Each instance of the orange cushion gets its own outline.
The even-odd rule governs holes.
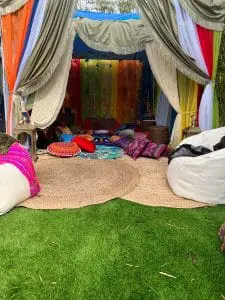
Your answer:
[[[77,144],[80,148],[82,150],[89,153],[94,153],[96,149],[96,148],[95,144],[91,141],[90,141],[85,138],[77,136],[78,137],[76,137],[71,141]]]
[[[48,153],[55,156],[60,157],[72,157],[79,154],[81,151],[77,144],[76,144],[72,142],[67,143],[61,142],[57,142],[50,144],[47,149]]]

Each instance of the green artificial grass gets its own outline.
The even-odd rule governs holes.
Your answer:
[[[183,299],[225,299],[225,255],[220,252],[220,242],[217,235],[220,226],[225,220],[225,207],[220,207],[186,210],[180,209],[152,208],[117,199],[105,204],[76,210],[46,211],[36,211],[19,208],[0,218],[0,299],[72,299],[92,300],[125,299]],[[159,273],[166,273],[175,277],[174,279]]]

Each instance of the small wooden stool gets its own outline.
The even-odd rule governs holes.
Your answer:
[[[19,136],[24,133],[28,135],[30,138],[31,145],[30,146],[30,151],[32,158],[33,161],[36,162],[38,158],[37,156],[36,149],[36,129],[32,124],[28,123],[29,124],[25,123],[21,125],[17,125],[14,131],[14,135],[17,140],[20,141],[20,140]]]

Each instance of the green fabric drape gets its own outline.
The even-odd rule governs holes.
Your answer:
[[[215,88],[214,93],[213,109],[213,128],[218,128],[219,126],[219,118],[220,114],[219,113],[219,103],[216,90]]]
[[[64,53],[55,71],[49,81],[39,90],[35,93],[35,97],[31,117],[31,121],[37,128],[44,129],[50,126],[56,119],[64,102],[70,69],[73,49],[74,33],[73,27],[71,27],[69,37],[66,43],[66,48]]]
[[[138,61],[128,60],[117,61],[107,60],[81,60],[81,103],[82,117],[83,121],[89,118],[114,118],[120,123],[127,123],[132,122],[137,117],[135,113],[137,108],[139,95],[143,64]]]
[[[196,65],[194,60],[185,53],[180,45],[178,37],[175,10],[172,1],[152,0],[150,1],[146,0],[136,0],[138,6],[145,22],[146,30],[151,33],[152,38],[157,42],[162,55],[166,55],[173,64],[183,73],[190,78],[202,84],[206,85],[210,80],[207,74],[206,74]]]
[[[28,0],[0,0],[0,15],[4,15],[15,12],[18,10],[28,2]]]
[[[151,40],[151,38],[147,36],[143,22],[140,20],[114,21],[100,21],[92,20],[84,18],[85,19],[77,20],[75,22],[75,27],[78,35],[90,48],[101,51],[107,51],[122,55],[132,54],[141,51],[145,49],[146,40]]]
[[[29,59],[26,65],[16,92],[17,95],[26,96],[36,91],[44,85],[51,77],[59,63],[66,47],[72,22],[72,16],[75,8],[76,0],[49,0],[46,9],[44,20],[38,40],[30,58]]]
[[[101,112],[101,97],[102,75],[103,75],[102,71],[101,62],[97,60],[81,60],[81,83],[82,91],[81,95],[82,101],[81,100],[82,106],[82,116],[83,120],[84,120],[89,117],[99,117],[99,112]]]
[[[179,0],[180,3],[183,7],[189,14],[194,21],[202,26],[212,30],[221,31],[223,31],[224,26],[225,10],[225,1],[223,0]]]
[[[222,32],[220,32],[216,31],[215,33],[214,31],[214,37],[213,62],[213,81],[215,81],[217,72],[218,62],[220,50],[221,41],[222,37]],[[219,126],[219,104],[218,100],[216,87],[214,83],[214,92],[213,111],[213,128],[218,128]]]

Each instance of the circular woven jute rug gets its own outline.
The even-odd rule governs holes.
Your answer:
[[[152,206],[160,207],[181,208],[185,208],[187,209],[203,207],[208,205],[203,203],[194,201],[187,199],[181,198],[175,195],[170,188],[167,181],[167,176],[166,178],[168,163],[168,159],[164,158],[157,160],[152,160],[145,158],[140,158],[135,161],[131,160],[129,157],[125,156],[120,160],[138,169],[138,171],[141,177],[139,184],[132,191],[127,194],[123,196],[124,199],[141,204]]]
[[[114,161],[104,160],[89,160],[78,158],[61,159],[59,158],[53,158],[51,159],[39,159],[35,166],[41,187],[41,191],[40,195],[34,198],[27,200],[20,205],[28,208],[39,209],[52,209],[75,208],[96,204],[103,203],[115,198],[120,198],[134,189],[138,184],[140,179],[140,175],[134,167],[119,160]]]

